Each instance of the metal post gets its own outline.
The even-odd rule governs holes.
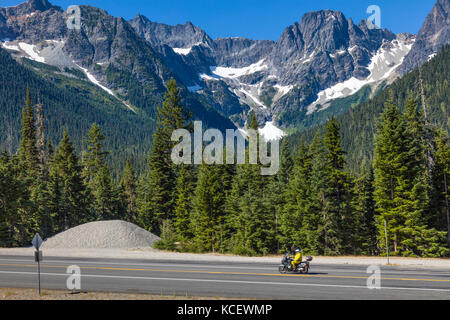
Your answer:
[[[39,252],[38,254],[38,291],[39,295],[41,295],[41,291],[40,276],[40,265]]]
[[[388,244],[387,231],[387,227],[386,220],[384,220],[385,234],[386,247],[387,255],[387,264],[389,264],[389,249]]]

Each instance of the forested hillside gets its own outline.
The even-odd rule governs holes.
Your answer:
[[[342,129],[342,146],[347,153],[348,165],[352,171],[358,171],[361,163],[365,160],[373,160],[374,150],[374,134],[376,130],[376,122],[384,108],[389,96],[393,93],[393,98],[396,104],[402,109],[409,94],[413,94],[422,109],[422,105],[419,69],[416,69],[395,82],[385,90],[372,99],[354,107],[347,113],[336,118]],[[450,44],[441,49],[440,53],[428,62],[422,65],[423,84],[429,120],[433,124],[450,133],[450,86],[448,76],[450,72],[450,67],[448,63],[450,59]],[[292,146],[296,146],[299,140],[312,141],[316,132],[324,132],[326,125],[325,124],[306,131],[296,133],[289,137]]]
[[[135,165],[142,165],[149,145],[151,145],[152,136],[155,126],[154,120],[142,114],[138,116],[127,109],[125,105],[98,87],[76,77],[83,77],[84,73],[78,72],[72,77],[66,76],[56,73],[60,69],[28,60],[24,63],[30,67],[54,68],[50,70],[39,69],[41,73],[47,71],[43,76],[18,63],[4,50],[0,48],[0,136],[0,148],[5,149],[11,154],[16,152],[19,144],[20,136],[21,110],[25,101],[27,86],[30,90],[32,104],[40,100],[43,106],[43,112],[48,140],[56,145],[62,137],[63,130],[66,129],[73,138],[76,150],[81,151],[83,138],[93,122],[100,124],[103,131],[108,138],[105,148],[111,152],[109,159],[114,171],[118,172],[125,168],[126,157],[132,157]]]
[[[73,138],[75,149],[79,152],[86,147],[82,142],[87,131],[94,122],[100,125],[104,133],[108,138],[104,146],[109,152],[107,159],[115,178],[119,177],[126,164],[128,157],[138,172],[143,172],[148,151],[152,143],[152,135],[155,129],[156,110],[157,106],[162,101],[150,101],[142,94],[143,88],[125,74],[114,72],[112,67],[108,69],[108,77],[114,77],[116,81],[121,81],[127,85],[130,98],[134,105],[146,107],[141,109],[134,106],[135,112],[131,111],[124,103],[90,82],[82,71],[75,69],[55,67],[23,58],[20,64],[12,58],[9,53],[0,48],[0,136],[5,138],[0,139],[0,149],[7,149],[10,154],[15,153],[19,145],[20,135],[21,108],[25,99],[26,87],[30,89],[32,103],[41,102],[49,141],[57,143],[60,139],[65,128]],[[194,114],[194,118],[203,121],[205,127],[226,128],[234,128],[232,122],[207,105],[207,101],[201,102],[184,89],[183,94],[183,105],[187,105]]]
[[[172,130],[180,128],[191,129],[191,114],[182,107],[180,90],[173,79],[167,83],[168,91],[161,106],[146,169],[138,176],[129,160],[118,185],[113,179],[107,162],[104,144],[109,138],[104,135],[100,126],[94,123],[86,134],[84,141],[86,148],[81,155],[74,151],[72,139],[66,131],[56,148],[50,148],[45,137],[44,119],[39,105],[33,106],[29,94],[22,110],[22,126],[20,146],[17,154],[2,153],[0,160],[0,246],[24,246],[38,230],[46,237],[88,221],[119,219],[130,221],[161,236],[158,248],[182,251],[231,253],[249,255],[276,253],[287,249],[294,243],[309,254],[331,255],[354,254],[379,255],[385,252],[385,222],[387,227],[389,249],[393,255],[406,256],[443,257],[450,254],[450,219],[448,197],[448,178],[450,174],[450,146],[446,132],[427,124],[412,91],[400,105],[392,93],[382,102],[385,107],[374,125],[375,144],[373,161],[362,161],[358,175],[347,170],[347,156],[342,146],[341,132],[348,130],[332,117],[322,133],[318,132],[311,143],[300,142],[296,147],[297,152],[293,155],[286,140],[282,144],[280,169],[275,176],[262,176],[260,164],[224,165],[174,165],[170,155],[174,144],[171,140]],[[250,128],[257,129],[259,125],[253,112]]]

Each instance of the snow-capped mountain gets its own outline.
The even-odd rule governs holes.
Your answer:
[[[415,35],[405,34],[396,35],[387,29],[371,29],[365,20],[357,25],[338,11],[324,10],[305,14],[299,22],[287,27],[277,41],[236,38],[211,39],[205,31],[189,22],[182,25],[171,26],[151,21],[142,15],[128,21],[110,16],[106,11],[89,6],[81,6],[81,31],[68,30],[63,9],[52,5],[46,0],[30,0],[16,7],[0,8],[0,45],[16,58],[22,57],[61,68],[76,69],[82,72],[87,80],[120,100],[127,109],[133,112],[160,101],[164,92],[164,82],[174,77],[182,87],[190,108],[196,111],[196,116],[201,119],[210,118],[213,110],[215,119],[228,118],[238,127],[245,128],[250,110],[255,111],[267,137],[284,135],[282,130],[302,121],[309,126],[309,119],[329,107],[334,100],[351,96],[368,87],[373,92],[380,84],[392,81],[402,69],[416,59],[415,48],[420,48],[424,39],[434,39],[437,44],[448,42],[448,0],[439,0],[420,33],[417,42]]]
[[[356,26],[351,19],[347,20],[342,13],[329,10],[306,13],[301,21],[288,27],[277,41],[258,41],[240,38],[232,38],[212,40],[206,33],[188,23],[172,27],[151,22],[143,16],[138,16],[130,22],[135,30],[151,43],[158,43],[154,47],[165,56],[170,56],[167,52],[159,49],[161,45],[169,45],[180,61],[176,66],[184,66],[179,73],[184,75],[185,83],[191,91],[207,98],[239,126],[244,126],[249,110],[255,110],[261,122],[271,121],[272,126],[280,114],[288,112],[303,113],[306,118],[313,112],[323,110],[331,99],[346,97],[355,93],[365,85],[370,85],[374,88],[383,81],[395,76],[395,71],[411,48],[414,41],[414,35],[402,34],[397,36],[388,30],[370,29],[365,21]]]

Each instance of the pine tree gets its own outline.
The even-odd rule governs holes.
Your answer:
[[[450,223],[449,202],[450,164],[450,148],[447,136],[445,132],[439,131],[441,132],[436,133],[436,151],[434,155],[435,161],[435,165],[433,169],[433,191],[431,200],[432,206],[432,210],[437,213],[433,217],[433,226],[439,230],[445,230],[447,233],[447,242],[450,247]]]
[[[100,169],[99,173],[95,177],[92,184],[92,193],[94,197],[95,201],[95,213],[98,220],[112,220],[117,219],[122,216],[122,208],[119,201],[119,191],[116,187],[113,179],[112,179],[110,170],[107,164],[104,164]]]
[[[176,176],[176,169],[171,160],[171,151],[174,144],[171,140],[172,132],[177,129],[187,128],[189,119],[191,114],[185,111],[181,104],[181,100],[180,91],[177,87],[175,80],[171,80],[167,82],[167,91],[165,95],[162,107],[158,107],[158,118],[157,127],[153,137],[153,142],[151,151],[148,160],[148,170],[144,184],[142,187],[146,189],[146,197],[145,201],[140,201],[141,205],[140,210],[140,220],[145,228],[159,234],[163,220],[173,220],[174,214]]]
[[[126,166],[120,185],[122,200],[126,207],[126,220],[133,223],[137,222],[137,206],[136,202],[137,194],[137,188],[136,175],[134,170],[131,164],[130,160],[127,160]]]
[[[95,122],[91,127],[86,141],[88,149],[83,158],[83,164],[84,166],[83,175],[89,190],[89,194],[92,195],[93,204],[92,217],[89,217],[89,220],[107,220],[116,219],[122,215],[123,209],[120,203],[120,198],[119,191],[111,175],[110,168],[105,162],[105,158],[108,153],[104,151],[102,142],[105,138],[98,125]]]
[[[103,150],[103,141],[105,137],[100,128],[95,122],[91,127],[88,133],[88,139],[84,141],[87,143],[87,152],[83,156],[84,173],[85,180],[88,184],[94,180],[95,176],[99,174],[100,171],[104,166],[106,154],[108,153]]]
[[[359,253],[366,255],[375,255],[378,251],[377,246],[378,242],[377,235],[377,230],[375,221],[376,209],[376,204],[374,196],[374,172],[372,166],[363,163],[361,167],[361,175],[355,182],[354,188],[355,188],[354,194],[356,194],[353,205],[355,212],[355,223],[357,227],[355,230],[355,241],[358,245],[357,248]]]
[[[327,167],[329,180],[327,184],[326,193],[326,197],[328,201],[328,215],[324,222],[327,224],[327,242],[326,250],[330,253],[335,254],[354,251],[354,241],[353,236],[354,228],[353,223],[354,219],[351,213],[353,209],[349,206],[352,197],[351,192],[351,182],[346,172],[344,171],[345,161],[344,157],[345,153],[341,146],[340,127],[336,120],[332,117],[328,123],[324,141],[326,152]]]
[[[88,205],[86,198],[87,191],[83,182],[82,169],[79,160],[69,136],[67,130],[64,130],[63,136],[51,162],[50,177],[49,187],[50,191],[52,214],[55,226],[56,232],[62,231],[88,221],[88,213],[86,209]]]
[[[18,216],[18,223],[17,221],[18,233],[17,237],[19,244],[27,243],[34,233],[39,231],[41,223],[42,207],[41,189],[45,188],[39,178],[39,164],[35,123],[35,119],[29,89],[27,89],[26,103],[22,111],[22,135],[18,151],[17,166],[17,176],[25,185],[27,190],[26,197],[27,204],[20,207],[21,212]]]
[[[22,137],[20,143],[18,154],[19,154],[19,163],[22,170],[22,175],[29,179],[33,179],[37,177],[39,160],[38,159],[37,140],[36,136],[35,119],[29,89],[27,89],[26,104],[22,111]]]
[[[313,213],[310,211],[311,202],[310,191],[311,193],[310,177],[312,166],[311,159],[308,147],[305,143],[301,142],[299,146],[297,155],[292,173],[284,192],[280,194],[285,199],[283,209],[281,216],[280,235],[280,241],[283,249],[288,251],[292,244],[293,244],[311,253],[316,253],[318,244],[314,239],[313,233],[317,233],[317,225],[312,224],[309,215]]]
[[[398,179],[400,177],[405,155],[404,152],[406,148],[404,134],[405,126],[398,107],[391,100],[387,102],[379,123],[376,138],[376,143],[374,163],[375,175],[375,197],[377,204],[377,210],[379,214],[377,217],[377,225],[379,232],[380,246],[384,249],[384,221],[386,221],[388,232],[388,242],[393,241],[393,253],[397,253],[399,245],[399,233],[403,227],[404,219],[398,210],[396,202]]]
[[[275,175],[266,179],[269,180],[267,184],[267,198],[265,206],[269,212],[274,212],[275,216],[275,230],[277,241],[276,249],[277,253],[281,249],[280,244],[280,237],[282,237],[280,230],[280,220],[283,214],[283,209],[286,204],[286,199],[283,191],[285,190],[292,178],[292,174],[294,166],[294,162],[292,158],[287,139],[283,139],[281,146],[280,163],[280,167],[278,173]]]
[[[330,181],[329,172],[327,167],[326,152],[323,141],[323,139],[319,133],[317,133],[314,138],[310,146],[309,151],[311,164],[310,175],[310,191],[309,206],[306,218],[304,230],[307,230],[307,244],[313,253],[322,254],[330,254],[328,247],[329,238],[328,233],[330,219],[328,219],[329,213],[327,194],[327,187]]]
[[[0,158],[0,247],[9,247],[13,245],[13,235],[10,228],[14,229],[14,225],[11,225],[15,219],[17,212],[17,207],[18,205],[15,192],[18,190],[15,188],[16,182],[11,171],[9,155],[5,149]]]
[[[227,206],[228,215],[227,219],[233,234],[230,244],[234,253],[241,254],[266,254],[270,252],[275,252],[277,244],[276,231],[275,210],[270,210],[268,200],[268,183],[271,178],[261,176],[261,164],[249,164],[249,149],[246,153],[247,162],[243,165],[239,165],[234,180]],[[249,129],[257,130],[259,126],[254,113],[253,112],[250,124]],[[257,142],[261,138],[258,133]]]
[[[185,165],[181,165],[178,175],[177,181],[176,192],[175,214],[174,225],[177,235],[178,239],[181,243],[182,247],[185,247],[187,243],[192,237],[192,231],[190,227],[190,223],[192,215],[193,207],[193,201],[192,196],[194,191],[193,184],[192,170]]]
[[[219,235],[222,224],[223,226],[225,202],[225,196],[222,189],[221,171],[219,166],[202,164],[199,169],[197,185],[195,192],[194,209],[192,224],[191,228],[194,238],[193,248],[197,251],[202,252],[210,251],[215,252],[220,246],[220,239]]]
[[[423,121],[418,111],[417,104],[411,97],[407,102],[405,114],[401,115],[396,106],[391,101],[382,116],[379,130],[376,140],[375,163],[375,196],[380,214],[377,218],[380,241],[384,236],[384,219],[387,223],[389,240],[393,238],[393,253],[407,256],[441,256],[448,253],[448,249],[442,246],[442,241],[445,235],[441,232],[427,226],[425,217],[429,204],[429,193],[430,187],[429,183],[424,126]]]

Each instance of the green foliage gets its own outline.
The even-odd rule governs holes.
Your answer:
[[[120,184],[120,188],[121,202],[125,205],[126,209],[126,216],[121,218],[128,221],[132,223],[137,223],[137,187],[136,174],[129,160],[127,160],[127,164],[122,178]]]
[[[379,215],[377,217],[377,225],[379,232],[379,241],[382,248],[384,247],[384,221],[386,221],[390,249],[393,254],[408,256],[440,256],[449,251],[442,242],[446,234],[426,225],[426,216],[428,211],[430,187],[428,173],[424,121],[420,115],[415,100],[409,98],[406,104],[405,112],[401,114],[398,107],[390,100],[380,120],[378,133],[376,137],[376,144],[374,165],[375,171],[375,198]]]
[[[173,80],[168,82],[164,101],[155,114],[158,120],[146,171],[138,176],[134,169],[135,158],[128,159],[119,184],[115,179],[108,164],[116,151],[110,148],[112,138],[101,123],[93,123],[82,142],[68,136],[72,129],[64,130],[56,150],[50,145],[51,136],[44,133],[39,109],[35,118],[31,93],[27,94],[22,120],[22,134],[18,154],[4,151],[0,158],[0,246],[22,246],[28,244],[35,231],[47,237],[78,224],[97,220],[120,219],[133,222],[160,235],[162,239],[154,246],[166,250],[231,253],[246,255],[263,255],[287,250],[294,244],[302,248],[305,253],[330,255],[351,254],[377,255],[384,252],[384,221],[387,221],[390,252],[404,256],[440,257],[449,255],[450,224],[448,198],[448,177],[450,173],[450,149],[446,132],[424,120],[414,92],[403,98],[394,89],[377,97],[385,107],[371,134],[375,133],[374,161],[361,155],[357,171],[347,162],[355,155],[346,148],[349,130],[341,118],[331,118],[323,129],[315,132],[311,142],[307,139],[296,146],[295,157],[288,139],[283,139],[279,172],[273,176],[261,176],[261,164],[248,164],[248,149],[245,165],[174,165],[170,156],[174,144],[171,140],[172,130],[180,128],[191,128],[191,115],[183,105],[182,92]],[[248,128],[258,129],[259,125],[253,112]],[[77,153],[76,144],[84,151]]]
[[[420,102],[419,108],[423,108],[420,97],[419,70],[417,69],[392,83],[387,89],[377,94],[371,99],[350,109],[335,119],[340,123],[343,149],[347,152],[347,166],[351,172],[358,172],[362,161],[366,160],[373,161],[375,148],[374,137],[376,130],[376,123],[386,106],[386,102],[392,97],[392,101],[403,111],[406,104],[407,97],[411,94]],[[449,115],[450,97],[450,84],[448,79],[450,54],[450,45],[445,45],[433,59],[422,65],[422,73],[429,121],[446,132],[450,134],[450,119]],[[296,148],[300,140],[311,142],[317,132],[324,134],[326,125],[325,123],[317,127],[293,134],[289,138],[291,148]]]
[[[172,148],[175,144],[171,140],[172,132],[177,129],[187,128],[187,122],[191,114],[185,111],[181,103],[180,91],[176,84],[175,80],[171,80],[167,84],[168,91],[163,102],[162,107],[158,107],[158,116],[157,128],[154,134],[152,148],[148,160],[148,170],[142,186],[145,190],[145,199],[141,200],[140,213],[140,220],[147,229],[159,234],[161,224],[163,220],[171,220],[174,215],[176,170],[171,159],[171,152]]]

